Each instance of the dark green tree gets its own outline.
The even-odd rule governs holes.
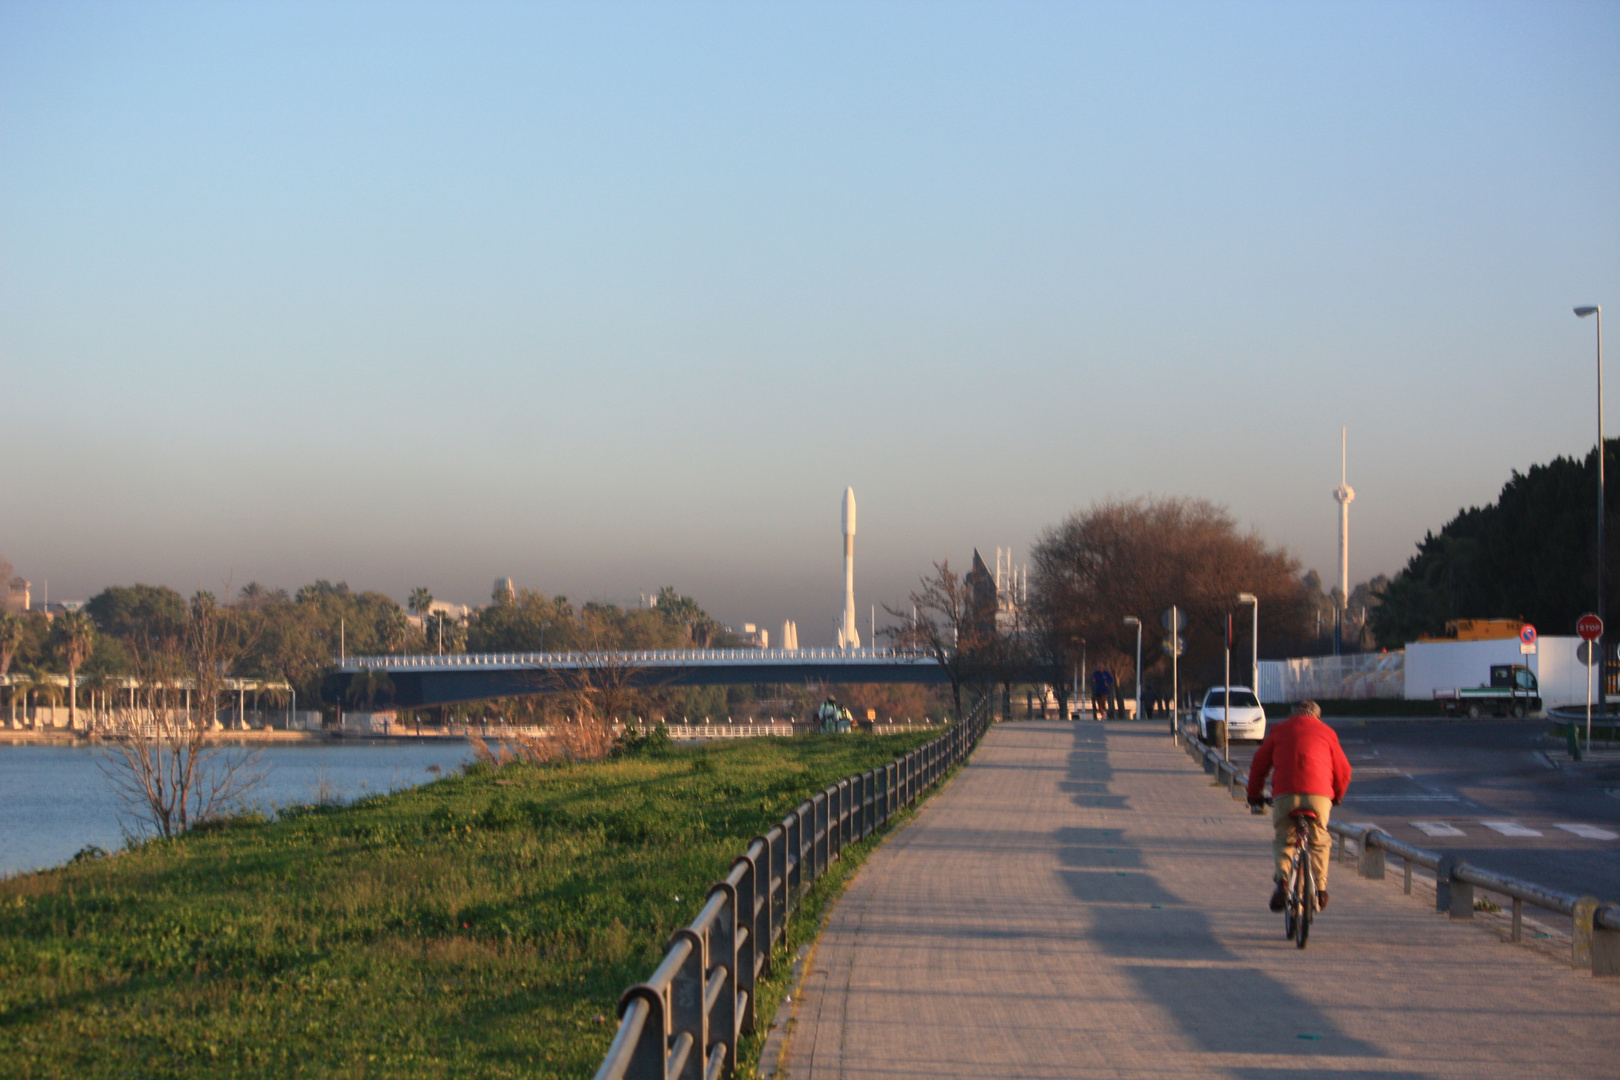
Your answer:
[[[1471,618],[1516,618],[1531,622],[1546,634],[1571,634],[1577,617],[1596,607],[1596,454],[1588,454],[1582,462],[1564,456],[1520,474],[1515,470],[1494,504],[1463,509],[1437,533],[1427,533],[1405,568],[1389,582],[1380,604],[1369,611],[1369,623],[1380,646],[1396,648],[1424,634],[1442,634],[1449,620]],[[1605,609],[1613,613],[1620,595],[1612,544],[1605,560]],[[1606,532],[1613,537],[1620,501],[1611,482],[1607,493]],[[1613,474],[1618,440],[1606,441],[1606,469]]]

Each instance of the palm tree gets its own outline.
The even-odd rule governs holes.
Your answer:
[[[24,623],[21,617],[11,612],[0,612],[0,675],[7,674],[13,659],[24,639]]]
[[[55,682],[53,677],[40,668],[36,668],[25,674],[28,687],[28,695],[35,703],[36,713],[32,728],[38,731],[39,723],[37,712],[39,699],[43,697],[53,710],[60,704],[62,697],[61,687]]]
[[[78,669],[90,656],[94,646],[96,634],[95,624],[87,612],[79,610],[63,614],[57,625],[57,652],[68,668],[69,701],[70,713],[69,731],[77,730],[77,702],[76,697]]]
[[[419,617],[423,617],[431,611],[433,600],[432,592],[426,587],[416,587],[411,591],[407,605],[410,610]]]
[[[23,718],[26,722],[26,706],[27,698],[33,687],[33,681],[29,673],[24,672],[6,675],[9,691],[10,722],[14,729],[17,723],[17,703],[20,694],[24,703]]]

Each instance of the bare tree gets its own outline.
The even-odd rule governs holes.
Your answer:
[[[1181,668],[1188,678],[1219,678],[1224,620],[1237,606],[1237,594],[1251,592],[1260,598],[1264,652],[1267,640],[1296,639],[1307,617],[1308,605],[1297,574],[1298,564],[1284,549],[1269,547],[1255,532],[1241,533],[1226,510],[1203,499],[1138,499],[1099,502],[1045,532],[1032,550],[1031,598],[1050,649],[1077,649],[1078,640],[1087,640],[1089,653],[1120,676],[1134,667],[1135,632],[1122,623],[1127,615],[1140,617],[1147,632],[1143,658],[1160,655],[1159,613],[1175,604],[1188,616],[1188,651]],[[1248,626],[1240,619],[1237,629],[1241,636]]]
[[[990,652],[995,639],[995,597],[986,598],[967,578],[951,570],[948,558],[934,565],[934,574],[920,578],[919,587],[909,595],[910,610],[885,606],[885,612],[901,621],[899,626],[885,632],[898,646],[926,651],[940,664],[950,682],[955,716],[962,717],[962,686],[991,672],[993,658]]]
[[[224,681],[247,645],[233,612],[218,607],[207,593],[194,596],[182,638],[133,643],[131,649],[136,685],[133,707],[115,712],[111,717],[109,739],[99,764],[138,831],[170,838],[228,811],[264,780],[258,748],[225,747],[213,738]]]

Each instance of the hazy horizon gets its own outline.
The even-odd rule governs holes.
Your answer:
[[[1596,438],[1594,326],[1570,308],[1615,299],[1620,262],[1620,6],[1610,4],[1120,5],[757,5],[12,4],[0,11],[0,348],[11,421],[0,434],[0,554],[55,599],[85,599],[108,584],[168,584],[182,591],[342,580],[401,599],[417,584],[454,603],[483,604],[497,576],[554,594],[627,603],[670,584],[731,625],[797,620],[803,645],[830,644],[843,595],[838,503],[846,484],[858,497],[857,603],[898,603],[934,560],[1027,546],[1070,512],[1111,495],[1203,496],[1335,580],[1340,426],[1348,425],[1352,584],[1402,567],[1419,539],[1536,463],[1588,453]]]

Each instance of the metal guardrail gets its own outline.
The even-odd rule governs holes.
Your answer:
[[[845,778],[817,793],[748,846],[724,879],[712,886],[696,919],[672,935],[664,959],[649,979],[626,990],[619,1002],[620,1025],[595,1079],[602,1080],[728,1080],[734,1073],[738,1039],[756,1028],[756,986],[772,969],[775,951],[786,942],[787,920],[807,890],[849,846],[875,833],[971,752],[988,725],[990,698],[985,698],[960,723],[950,726],[941,736],[882,767]]]
[[[1330,820],[1327,832],[1336,837],[1339,855],[1343,859],[1345,840],[1354,840],[1358,847],[1358,874],[1368,879],[1384,879],[1386,853],[1404,860],[1404,892],[1412,893],[1412,867],[1421,866],[1435,872],[1436,910],[1456,919],[1473,919],[1476,886],[1511,899],[1512,941],[1522,941],[1523,906],[1527,904],[1572,917],[1571,963],[1575,969],[1592,971],[1595,976],[1620,976],[1620,903],[1601,901],[1593,895],[1576,895],[1480,868],[1447,854],[1414,847],[1376,828],[1343,824]],[[1214,748],[1178,725],[1172,736],[1219,781],[1223,778],[1234,799],[1246,798],[1248,775]]]

